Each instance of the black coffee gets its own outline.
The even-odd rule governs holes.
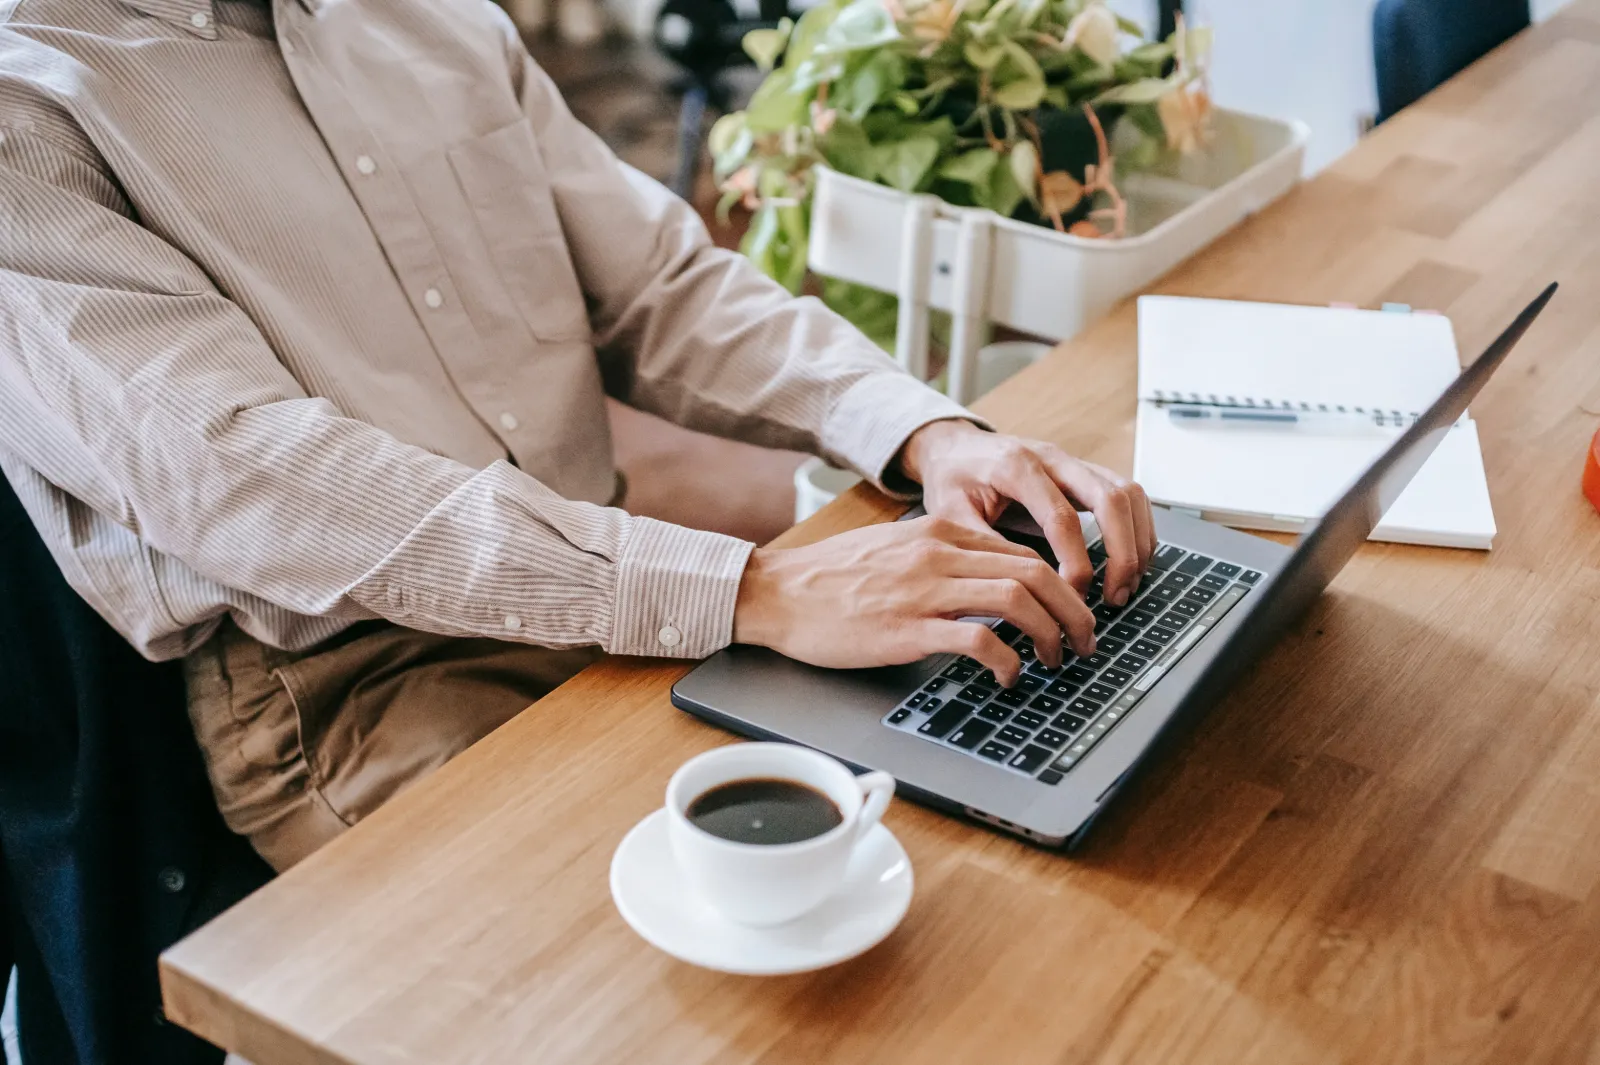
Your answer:
[[[831,799],[817,790],[790,780],[761,778],[734,781],[712,788],[692,801],[685,812],[690,822],[710,834],[735,842],[757,844],[783,844],[803,841],[823,834],[842,823],[843,814]]]

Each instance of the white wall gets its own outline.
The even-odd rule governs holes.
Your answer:
[[[1190,18],[1215,28],[1212,79],[1215,100],[1219,105],[1284,118],[1299,118],[1312,127],[1306,162],[1307,173],[1314,173],[1352,146],[1360,133],[1362,118],[1377,111],[1371,30],[1373,0],[1187,0]],[[1547,18],[1567,0],[1532,0],[1535,19]]]

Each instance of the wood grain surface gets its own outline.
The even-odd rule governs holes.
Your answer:
[[[655,807],[675,766],[729,737],[670,708],[667,691],[682,667],[611,659],[581,675],[314,857],[167,953],[162,974],[170,1017],[259,1064],[994,1062],[1600,1062],[1600,518],[1578,493],[1583,450],[1600,419],[1580,407],[1600,383],[1600,0],[1580,0],[1376,131],[1343,160],[1161,281],[1160,292],[1310,303],[1397,301],[1450,314],[1464,355],[1474,354],[1550,279],[1564,288],[1475,406],[1500,530],[1492,554],[1369,544],[1319,603],[1069,859],[898,802],[886,817],[916,865],[917,894],[904,924],[877,950],[825,973],[777,979],[733,978],[691,968],[651,949],[626,927],[608,898],[607,863],[626,830]],[[1130,304],[979,404],[998,423],[1126,471],[1131,461],[1136,322]],[[794,544],[897,513],[884,499],[857,491],[784,538]]]

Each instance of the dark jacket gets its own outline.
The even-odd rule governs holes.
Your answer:
[[[26,1065],[215,1065],[222,1053],[161,1019],[156,965],[157,953],[267,880],[271,873],[244,841],[227,830],[218,814],[186,714],[181,664],[146,662],[70,589],[60,574],[8,484],[0,477],[0,975],[18,965],[20,1035]]]

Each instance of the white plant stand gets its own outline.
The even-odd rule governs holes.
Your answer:
[[[965,405],[999,381],[982,356],[1003,345],[982,348],[991,322],[1057,341],[1073,336],[1240,222],[1288,192],[1300,179],[1309,131],[1307,125],[1219,109],[1213,116],[1211,141],[1205,149],[1173,160],[1168,169],[1129,173],[1119,183],[1129,207],[1129,235],[1115,241],[1086,239],[1003,217],[985,209],[956,207],[928,194],[909,194],[818,166],[807,264],[816,273],[897,294],[899,301],[896,341],[896,360],[919,380],[929,380],[929,311],[947,311],[952,318],[945,391]],[[796,520],[803,520],[853,482],[852,477],[813,458],[796,470]]]

